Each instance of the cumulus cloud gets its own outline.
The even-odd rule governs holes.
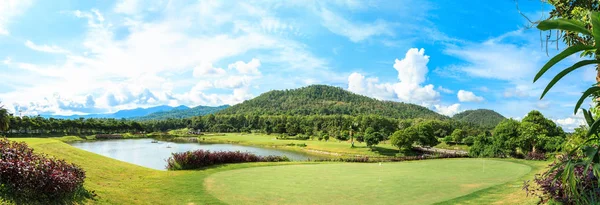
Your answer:
[[[251,82],[254,78],[249,76],[229,76],[229,77],[217,80],[215,80],[214,85],[217,88],[227,88],[231,89],[245,87],[249,86]]]
[[[261,64],[260,60],[253,58],[252,60],[247,63],[245,63],[242,61],[238,61],[232,64],[229,64],[228,67],[230,69],[236,69],[239,73],[244,74],[252,74],[256,75],[260,74],[260,71],[258,69],[261,65]]]
[[[226,71],[222,68],[219,68],[213,67],[212,63],[208,63],[204,62],[197,66],[195,67],[193,71],[193,76],[196,77],[206,77],[221,76],[226,75]]]
[[[440,94],[434,90],[434,85],[430,84],[426,85],[421,85],[425,82],[428,71],[427,65],[430,57],[424,54],[424,49],[419,49],[413,48],[408,50],[404,58],[401,60],[396,59],[393,66],[398,73],[398,78],[399,82],[395,83],[380,83],[377,77],[368,78],[358,73],[352,73],[348,78],[348,90],[356,93],[374,97],[379,99],[396,100],[407,102],[420,104],[428,106],[438,101]]]
[[[454,92],[453,90],[445,88],[442,86],[438,86],[438,87],[437,89],[442,92],[449,94],[453,94]]]
[[[456,103],[448,106],[438,105],[434,105],[436,112],[440,113],[440,114],[452,117],[454,115],[460,112],[460,104]]]
[[[476,95],[472,92],[471,91],[459,90],[457,94],[458,100],[461,102],[480,102],[484,101],[484,98]]]
[[[576,116],[572,117],[571,117],[556,119],[552,119],[553,121],[567,131],[572,131],[576,128],[582,125],[585,125],[586,123],[584,119],[580,117]]]

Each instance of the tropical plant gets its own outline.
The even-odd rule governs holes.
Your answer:
[[[568,47],[548,61],[535,76],[534,82],[538,80],[551,68],[573,54],[581,52],[580,57],[583,59],[566,68],[555,76],[548,84],[541,96],[542,99],[553,86],[565,76],[575,70],[588,65],[595,65],[600,75],[600,12],[587,12],[583,17],[578,19],[566,17],[562,17],[541,21],[536,27],[542,31],[557,30],[564,33],[571,41],[566,42]],[[577,176],[576,168],[583,168],[584,171],[590,169],[596,179],[600,180],[600,156],[599,152],[600,146],[600,137],[597,135],[600,127],[600,118],[595,118],[590,110],[582,109],[583,114],[589,127],[590,127],[586,135],[587,140],[583,143],[577,146],[566,155],[565,160],[561,160],[544,173],[543,177],[551,177],[554,183],[560,183],[564,189],[564,193],[574,200],[568,203],[581,204],[591,204],[598,201],[592,197],[593,193],[597,191],[594,187],[582,189],[581,184],[581,179]],[[584,101],[590,97],[596,98],[600,90],[599,83],[596,83],[584,92],[575,105],[574,113],[576,114]],[[583,157],[572,157],[579,150],[583,153]],[[595,80],[600,81],[598,77]]]

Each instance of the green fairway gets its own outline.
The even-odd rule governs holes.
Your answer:
[[[226,165],[204,170],[184,171],[158,171],[130,164],[78,149],[56,139],[42,138],[13,139],[26,142],[37,151],[80,165],[86,172],[87,176],[85,187],[98,193],[97,201],[88,201],[89,204],[242,204],[250,203],[270,204],[355,204],[364,203],[390,204],[407,203],[428,204],[436,202],[451,202],[451,204],[490,204],[494,203],[515,204],[535,204],[536,198],[526,198],[520,186],[524,180],[531,178],[548,163],[519,160],[485,160],[485,172],[482,159],[447,159],[379,164],[339,163],[311,163],[303,162],[281,163],[261,163]],[[68,142],[68,138],[59,138]]]
[[[232,204],[388,204],[429,204],[444,201],[492,186],[514,180],[530,172],[531,168],[525,165],[510,162],[481,159],[455,159],[451,160],[433,160],[412,162],[373,164],[332,164],[310,165],[296,165],[269,167],[260,167],[219,172],[206,178],[205,185],[209,192],[222,201]]]
[[[358,155],[367,156],[395,156],[399,150],[387,142],[383,142],[376,146],[372,150],[366,146],[366,143],[362,143],[355,141],[355,147],[351,149],[351,145],[350,141],[339,141],[335,139],[330,139],[329,141],[309,140],[276,140],[277,134],[268,135],[264,134],[250,134],[228,133],[226,134],[211,134],[198,137],[205,142],[220,143],[236,143],[248,145],[275,147],[282,149],[295,150],[315,154],[322,154],[332,156],[336,156],[340,155],[345,156],[354,156]],[[298,144],[306,144],[306,147],[286,146],[291,143]]]

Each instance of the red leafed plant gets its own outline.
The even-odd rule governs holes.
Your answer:
[[[167,169],[170,170],[181,170],[196,169],[214,165],[233,163],[260,162],[278,162],[291,161],[285,156],[258,156],[254,154],[250,153],[235,151],[215,151],[213,152],[205,150],[195,150],[197,151],[192,151],[177,153],[172,153],[172,156],[166,161],[168,162]]]
[[[75,165],[40,154],[34,153],[32,148],[29,148],[26,143],[10,141],[5,138],[0,138],[0,198],[12,203],[21,204],[64,204],[71,203],[86,198],[91,198],[96,194],[86,191],[83,186],[85,175],[84,170]]]

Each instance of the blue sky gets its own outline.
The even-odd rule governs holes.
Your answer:
[[[493,109],[508,117],[521,118],[530,110],[537,109],[569,130],[581,123],[581,117],[572,115],[572,108],[581,91],[594,82],[595,71],[591,68],[581,69],[565,79],[541,102],[538,97],[556,68],[537,84],[532,83],[533,76],[549,57],[540,44],[540,31],[527,28],[528,23],[517,11],[513,0],[485,1],[311,1],[192,1],[142,0],[92,1],[58,0],[53,1],[19,0],[5,0],[0,2],[0,93],[1,102],[13,112],[20,111],[25,114],[76,114],[113,112],[122,109],[160,105],[215,105],[239,103],[269,90],[296,88],[312,84],[326,84],[343,87],[353,92],[381,99],[415,103],[449,116],[464,110],[482,108]],[[536,1],[519,1],[520,10],[533,19],[538,19],[551,8]],[[549,50],[549,56],[556,52],[555,48]]]

